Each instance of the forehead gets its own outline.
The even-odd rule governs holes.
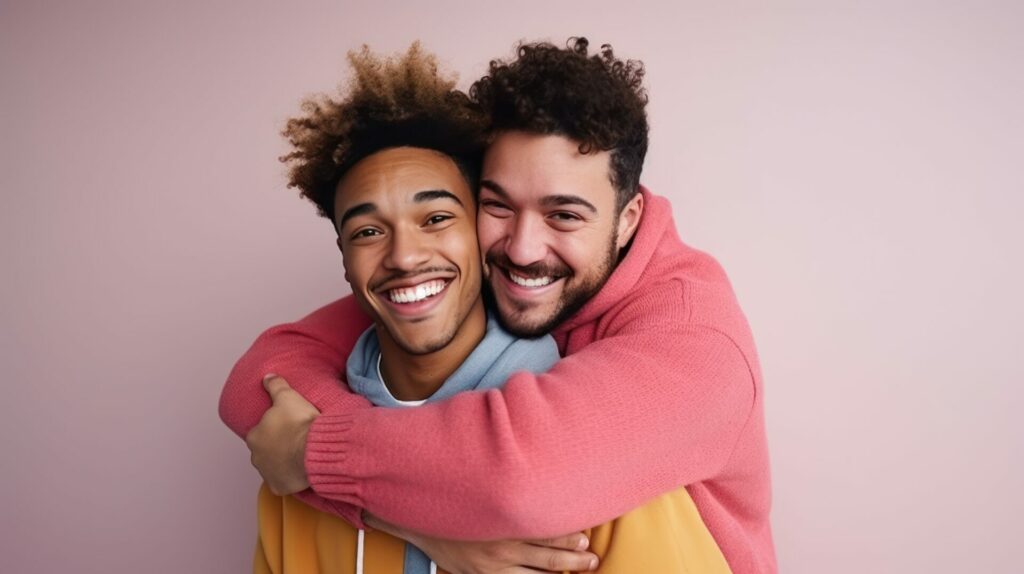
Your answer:
[[[443,190],[451,192],[462,200],[464,205],[471,205],[472,195],[462,174],[455,162],[448,156],[436,151],[422,148],[403,147],[382,150],[364,158],[347,171],[338,184],[335,195],[335,215],[344,211],[347,206],[364,203],[371,203],[381,206],[411,203],[416,193],[423,191]]]
[[[508,195],[510,200],[526,202],[539,200],[548,195],[578,195],[599,206],[615,203],[615,191],[610,178],[610,152],[602,151],[583,154],[579,152],[579,142],[560,135],[548,135],[513,131],[499,134],[487,149],[482,170],[482,179],[496,184]]]

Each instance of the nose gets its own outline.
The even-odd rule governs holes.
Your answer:
[[[421,233],[399,227],[393,230],[388,253],[384,260],[384,266],[389,269],[401,271],[413,271],[423,266],[430,260],[431,252],[428,240]]]
[[[545,234],[543,225],[528,215],[520,215],[515,218],[505,245],[506,255],[513,264],[524,267],[543,260],[546,254]]]

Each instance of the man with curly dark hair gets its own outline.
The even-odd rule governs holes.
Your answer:
[[[565,49],[546,44],[522,44],[514,61],[495,61],[470,93],[491,119],[490,138],[481,173],[477,225],[489,297],[505,328],[524,337],[551,331],[564,358],[545,374],[516,373],[502,390],[464,394],[447,401],[407,410],[372,409],[352,399],[320,415],[287,419],[295,408],[277,401],[260,427],[278,440],[250,442],[262,476],[286,493],[311,486],[316,493],[340,504],[334,509],[356,524],[366,512],[418,534],[465,539],[547,536],[599,524],[683,486],[734,573],[776,571],[769,519],[770,489],[760,370],[753,339],[724,272],[713,258],[679,241],[668,202],[638,185],[648,137],[641,64],[616,58],[608,46],[592,56],[585,39],[573,39]],[[222,417],[237,430],[251,428],[263,412],[247,406],[265,372],[275,372],[298,385],[327,388],[337,380],[336,357],[347,345],[339,329],[351,315],[342,300],[299,322],[267,331],[235,367],[222,396]],[[282,397],[291,395],[279,380]]]
[[[481,183],[481,240],[485,246],[486,259],[492,274],[489,286],[507,329],[523,337],[548,333],[573,315],[602,288],[621,257],[625,255],[644,208],[639,179],[648,144],[647,97],[642,85],[644,69],[640,62],[618,60],[607,45],[596,55],[588,56],[588,42],[583,38],[573,39],[566,50],[546,44],[521,46],[517,60],[509,64],[493,62],[488,74],[473,85],[470,94],[490,115],[493,140],[486,159],[489,173],[516,174],[512,177],[488,177]],[[524,192],[543,192],[546,209],[536,212],[552,223],[544,226],[593,249],[562,251],[557,257],[547,257],[519,251],[543,247],[534,233],[518,234],[510,245],[494,243],[506,232],[503,223],[515,210],[511,204],[526,199]],[[611,187],[613,195],[568,194],[565,189],[598,189]],[[557,181],[538,181],[549,171],[539,168],[547,163],[565,176]],[[561,287],[542,298],[537,294],[548,282]],[[519,216],[516,225],[537,223],[530,218]],[[555,166],[550,158],[563,157],[565,161]],[[577,173],[569,176],[564,170],[573,168]],[[509,190],[508,180],[516,184],[516,189]],[[578,209],[551,209],[562,205]],[[530,237],[526,244],[517,239]]]

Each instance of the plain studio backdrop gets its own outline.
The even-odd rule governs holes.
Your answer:
[[[582,35],[646,63],[652,133],[643,183],[671,200],[683,240],[715,255],[728,271],[755,333],[764,369],[774,488],[773,524],[782,573],[1018,572],[1024,457],[1020,419],[1024,382],[1017,359],[1024,345],[1024,274],[1021,270],[1024,138],[1024,6],[1015,2],[505,2],[13,2],[0,3],[0,274],[0,363],[5,381],[0,406],[2,571],[16,573],[245,572],[254,544],[257,477],[244,446],[215,416],[219,389],[233,363],[263,328],[299,317],[347,292],[331,227],[285,186],[279,131],[307,93],[332,90],[348,75],[345,52],[366,43],[379,52],[401,51],[417,37],[469,86],[492,58],[511,56],[514,42]]]

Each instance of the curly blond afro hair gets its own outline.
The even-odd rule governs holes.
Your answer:
[[[334,222],[334,201],[337,184],[346,172],[362,159],[384,149],[407,146],[435,150],[452,158],[459,167],[471,188],[475,190],[485,143],[486,118],[464,92],[455,89],[455,78],[439,72],[435,55],[424,52],[417,41],[403,54],[393,57],[381,57],[370,52],[368,46],[347,55],[354,75],[337,97],[322,95],[307,98],[302,105],[302,115],[289,120],[283,132],[294,150],[280,158],[289,168],[289,186],[297,189],[318,207],[319,214]]]

